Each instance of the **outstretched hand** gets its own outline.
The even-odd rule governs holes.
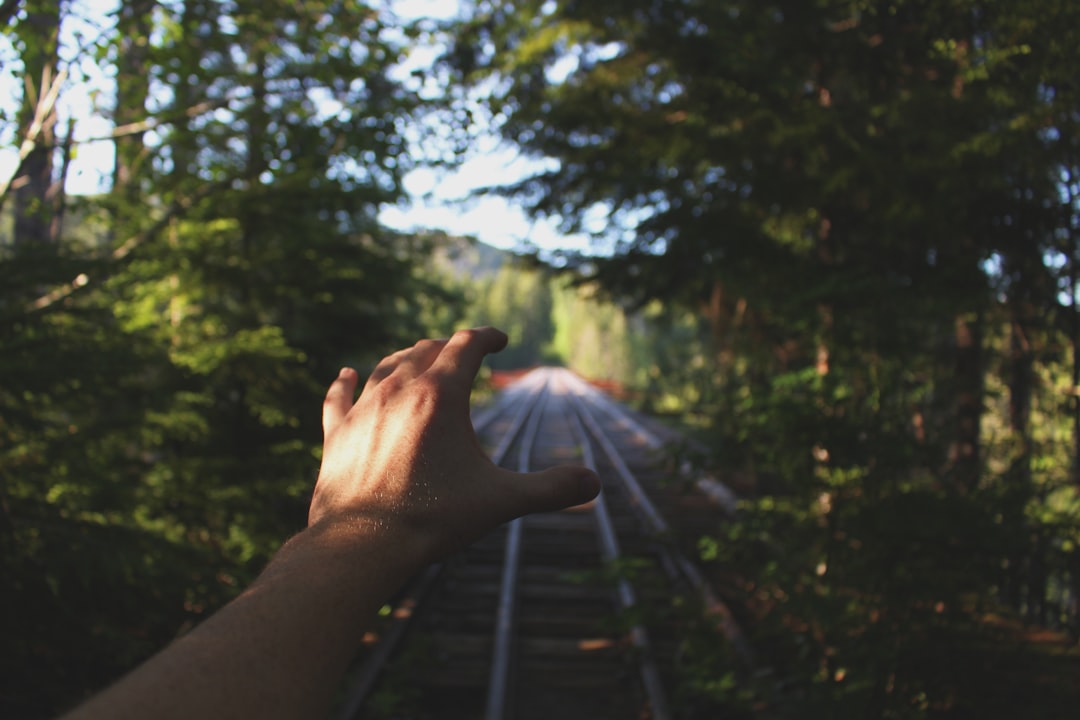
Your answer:
[[[484,356],[506,345],[506,336],[491,327],[458,332],[449,340],[425,340],[380,361],[356,401],[357,373],[345,368],[329,388],[323,408],[324,458],[309,513],[309,528],[288,540],[246,592],[105,691],[73,711],[70,719],[91,720],[122,718],[325,718],[335,688],[376,612],[420,565],[447,553],[505,521],[530,512],[556,509],[588,501],[600,491],[598,478],[585,468],[565,466],[523,475],[496,467],[483,453],[469,419],[469,393]]]
[[[423,340],[382,360],[368,379],[358,400],[354,400],[359,377],[353,369],[344,368],[328,390],[323,409],[324,457],[309,514],[309,525],[373,523],[387,531],[404,533],[426,559],[434,559],[478,537],[503,522],[531,512],[554,510],[586,502],[597,495],[601,486],[595,474],[583,467],[560,466],[536,473],[520,474],[494,465],[482,450],[470,421],[468,396],[485,355],[502,350],[508,340],[501,331],[487,327],[456,332],[450,340]]]

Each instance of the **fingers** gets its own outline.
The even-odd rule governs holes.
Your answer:
[[[416,377],[428,370],[449,341],[445,339],[425,339],[418,342],[402,357],[395,372],[403,375],[403,379],[411,379]]]
[[[343,368],[330,386],[325,397],[322,416],[324,435],[329,435],[332,430],[338,426],[353,406],[358,378],[356,371],[351,368]]]
[[[457,331],[451,339],[427,339],[417,342],[413,347],[397,351],[380,361],[365,383],[364,393],[373,388],[391,375],[399,376],[403,380],[410,380],[433,368],[441,374],[469,387],[478,372],[485,355],[504,349],[508,336],[491,326]]]
[[[492,327],[481,327],[456,332],[432,363],[432,369],[437,371],[462,383],[467,387],[471,385],[478,372],[485,356],[502,350],[507,345],[507,335]]]
[[[407,348],[395,352],[383,358],[376,366],[369,376],[361,393],[366,393],[376,386],[396,369],[405,355],[412,350]]]
[[[394,352],[380,361],[372,372],[365,384],[363,391],[366,392],[373,388],[392,374],[400,375],[402,380],[406,380],[414,378],[428,369],[437,355],[447,341],[443,339],[437,340],[424,339],[417,342],[414,346]]]

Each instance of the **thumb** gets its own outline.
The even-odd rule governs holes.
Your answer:
[[[554,511],[588,502],[597,496],[601,489],[601,481],[595,472],[584,467],[565,465],[550,468],[542,471],[518,475],[514,480],[520,491],[518,499],[519,507],[515,508],[515,517],[535,512]]]

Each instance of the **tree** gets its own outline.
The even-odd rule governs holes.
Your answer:
[[[18,120],[20,139],[20,163],[12,179],[1,197],[13,189],[14,203],[14,220],[13,239],[16,244],[36,246],[41,250],[55,242],[55,231],[51,222],[56,212],[54,200],[61,189],[53,179],[53,161],[57,119],[55,97],[60,82],[57,53],[61,21],[59,7],[56,3],[29,0],[23,10],[23,17],[16,27],[16,35],[24,68],[24,89]]]
[[[402,129],[419,101],[391,72],[413,34],[363,3],[148,2],[125,0],[100,38],[81,38],[85,46],[62,45],[58,72],[96,62],[102,75],[115,75],[114,97],[99,103],[115,124],[113,185],[105,195],[67,202],[71,222],[51,239],[46,258],[39,243],[0,242],[0,335],[5,382],[0,392],[0,492],[5,621],[4,709],[20,716],[47,716],[112,679],[232,595],[286,535],[302,525],[320,437],[318,406],[327,381],[346,363],[363,370],[388,351],[426,333],[420,311],[437,298],[456,303],[420,266],[414,241],[386,232],[375,219],[379,206],[400,196],[400,174],[409,166]],[[58,28],[78,8],[73,4],[26,5],[4,37],[23,43],[42,25],[31,11],[51,12]],[[53,190],[63,185],[62,162],[41,171]],[[30,51],[12,73],[36,77]],[[39,136],[46,159],[58,154],[56,137]],[[60,123],[68,111],[62,93],[56,107]]]
[[[772,701],[844,714],[877,716],[910,706],[916,697],[947,697],[960,678],[916,670],[911,658],[929,659],[930,638],[955,637],[979,602],[992,602],[1001,564],[1026,528],[1032,501],[1027,433],[1032,382],[1041,307],[1056,305],[1057,280],[1047,260],[1075,225],[1075,203],[1062,199],[1061,179],[1074,158],[1058,140],[1073,108],[1058,106],[1074,11],[1057,2],[740,2],[567,2],[477,4],[446,59],[463,80],[490,89],[489,103],[502,135],[552,168],[504,189],[535,213],[558,217],[566,230],[588,230],[603,213],[602,235],[617,246],[612,259],[593,259],[596,280],[616,295],[694,311],[711,330],[718,385],[714,442],[765,496],[732,531],[729,560],[778,593],[757,610],[765,641],[781,648],[773,671],[788,684]],[[1004,302],[1012,333],[1008,375],[1018,464],[1005,476],[989,474],[983,429],[999,302]],[[970,572],[958,573],[946,552],[922,552],[918,547],[953,547],[979,541]],[[789,642],[777,617],[805,621],[804,645]],[[897,580],[906,573],[923,579],[925,595]],[[938,604],[957,609],[957,616],[926,611]]]

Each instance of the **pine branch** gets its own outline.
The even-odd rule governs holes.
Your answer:
[[[174,201],[165,213],[149,227],[131,237],[111,252],[109,258],[113,261],[122,261],[137,248],[161,232],[172,220],[180,216],[204,199],[228,185],[227,181],[207,184],[191,197]],[[90,284],[91,280],[89,275],[84,272],[78,274],[73,280],[57,287],[25,306],[27,312],[34,312],[45,309],[56,303],[69,297],[78,290]]]
[[[151,117],[140,121],[117,126],[110,132],[106,134],[77,141],[77,145],[113,140],[139,134],[185,119],[193,118],[206,112],[227,106],[232,98],[223,98],[219,100],[201,102],[183,110],[163,117]]]

